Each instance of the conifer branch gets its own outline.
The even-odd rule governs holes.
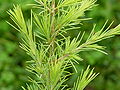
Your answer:
[[[71,39],[71,37],[66,37],[62,32],[67,33],[67,30],[71,30],[81,28],[77,25],[82,23],[80,21],[89,20],[89,18],[80,19],[84,16],[85,12],[95,6],[95,4],[96,0],[36,0],[36,2],[41,5],[34,4],[34,6],[38,7],[39,6],[43,11],[36,13],[35,12],[31,10],[30,20],[25,20],[20,6],[19,5],[15,6],[14,6],[13,10],[9,10],[8,13],[9,14],[11,19],[15,24],[16,25],[12,25],[12,24],[8,22],[11,26],[17,30],[18,30],[22,37],[22,43],[20,43],[20,47],[26,51],[26,53],[32,57],[32,60],[27,63],[31,62],[30,63],[26,69],[36,75],[37,80],[35,80],[31,78],[28,80],[30,80],[32,84],[30,85],[27,84],[27,89],[23,87],[23,90],[63,90],[67,88],[67,84],[65,83],[68,79],[68,76],[70,76],[73,74],[66,70],[71,67],[73,67],[77,73],[77,69],[76,69],[74,64],[77,63],[78,65],[78,60],[82,62],[81,56],[80,58],[79,52],[83,51],[92,50],[96,50],[98,51],[106,54],[106,52],[104,52],[104,47],[97,44],[98,42],[103,40],[120,34],[120,25],[112,29],[110,29],[110,28],[113,23],[113,22],[109,25],[107,29],[105,29],[107,22],[103,25],[102,29],[96,32],[95,31],[95,25],[89,36],[85,42],[80,42],[83,40],[84,36],[85,33],[81,34],[80,32],[76,38]],[[80,75],[75,83],[74,87],[70,88],[70,90],[83,90],[98,74],[93,72],[93,68],[91,71],[88,66],[86,70],[81,72],[81,75]]]

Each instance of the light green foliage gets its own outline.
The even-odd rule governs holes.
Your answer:
[[[79,76],[77,81],[75,85],[73,90],[82,90],[87,86],[89,82],[93,80],[98,74],[94,73],[93,72],[94,69],[90,70],[89,67],[89,65],[86,70],[84,72],[82,71],[80,76]]]
[[[100,44],[98,45],[105,45],[107,47],[105,51],[108,52],[108,55],[105,55],[99,52],[94,51],[84,52],[81,53],[81,56],[84,57],[88,64],[95,66],[97,72],[100,72],[100,75],[90,84],[89,84],[88,88],[91,88],[95,90],[119,90],[120,86],[120,75],[119,71],[120,67],[120,54],[118,54],[120,51],[120,40],[119,35],[118,35],[113,38],[108,39],[98,43]],[[120,11],[119,6],[120,8],[120,2],[117,0],[97,0],[97,3],[100,4],[91,11],[92,12],[86,13],[86,17],[90,17],[94,19],[91,20],[83,23],[85,27],[81,27],[82,30],[86,30],[86,34],[84,35],[89,35],[90,29],[89,29],[92,24],[93,23],[97,23],[96,30],[99,30],[105,21],[105,20],[109,19],[108,24],[106,26],[109,26],[109,23],[113,21],[114,21],[113,25],[109,28],[112,28],[119,24],[120,22]],[[108,27],[104,27],[106,28]],[[74,31],[73,33],[75,33]],[[82,29],[83,28],[85,29]]]
[[[79,52],[89,50],[96,50],[102,52],[106,54],[107,53],[103,51],[104,47],[97,44],[96,43],[107,38],[114,37],[112,36],[120,34],[120,25],[114,28],[109,30],[109,29],[112,24],[106,29],[104,31],[104,26],[105,28],[107,21],[104,25],[102,29],[96,32],[95,31],[95,25],[89,36],[85,42],[82,42],[85,33],[79,33],[77,37],[72,39],[68,36],[66,36],[67,30],[72,30],[77,29],[79,28],[79,24],[83,22],[80,21],[88,20],[87,18],[83,19],[83,18],[85,11],[90,10],[95,4],[96,0],[36,0],[37,4],[33,4],[33,7],[37,7],[42,11],[38,13],[35,13],[32,9],[31,12],[30,19],[26,21],[24,18],[21,8],[18,4],[16,7],[15,5],[13,10],[9,10],[8,15],[9,13],[10,17],[16,25],[13,25],[8,22],[12,27],[19,31],[22,37],[23,42],[20,45],[21,48],[25,50],[28,55],[30,55],[33,60],[29,61],[32,63],[26,68],[31,72],[34,73],[38,79],[36,80],[29,78],[33,85],[28,85],[27,89],[30,90],[62,90],[66,89],[77,90],[83,90],[98,74],[94,73],[92,68],[90,71],[89,66],[84,72],[83,70],[72,88],[67,87],[66,83],[64,82],[68,80],[68,76],[72,76],[72,73],[68,72],[66,69],[73,67],[77,74],[77,72],[76,68],[74,64],[77,63],[82,60],[78,54]],[[36,30],[35,31],[34,26],[36,26]],[[26,90],[25,88],[22,89]]]

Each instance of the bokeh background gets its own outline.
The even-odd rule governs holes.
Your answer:
[[[26,5],[27,4],[34,2],[34,0],[0,0],[0,90],[22,90],[21,87],[26,85],[24,84],[28,82],[28,76],[31,76],[31,74],[25,70],[26,63],[24,62],[30,59],[30,57],[26,55],[24,51],[19,48],[19,42],[17,41],[21,41],[19,33],[5,22],[10,20],[10,19],[7,13],[9,9],[13,8],[13,4],[20,4],[22,7],[25,16],[27,17],[30,13],[30,9],[31,8]],[[103,41],[98,44],[103,45],[104,45],[108,48],[106,48],[106,52],[108,52],[108,56],[101,53],[94,51],[92,51],[81,53],[81,57],[86,61],[81,62],[81,64],[76,66],[78,70],[85,66],[89,64],[93,67],[95,67],[96,72],[100,72],[100,75],[91,83],[89,85],[86,89],[87,90],[120,90],[120,36],[115,36],[114,38],[108,39]],[[98,0],[97,2],[99,5],[95,7],[90,11],[86,13],[86,17],[90,17],[93,18],[92,20],[83,22],[83,26],[81,26],[81,30],[85,30],[88,35],[92,27],[96,22],[97,26],[97,30],[99,30],[105,22],[107,20],[109,20],[108,24],[110,24],[110,22],[114,21],[114,23],[111,28],[112,28],[119,24],[120,22],[120,0]],[[74,80],[76,79],[77,75],[73,75],[75,76],[72,76],[68,82],[67,82],[69,86],[72,86]],[[77,31],[72,31],[68,33],[73,37],[79,32]]]

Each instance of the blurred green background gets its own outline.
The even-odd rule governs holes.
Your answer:
[[[12,8],[13,8],[13,4],[20,4],[22,7],[23,11],[26,17],[29,13],[30,9],[28,6],[25,5],[34,2],[34,0],[0,0],[0,90],[21,90],[21,86],[25,86],[25,82],[26,84],[28,81],[28,76],[30,76],[30,72],[29,74],[25,69],[25,65],[26,65],[25,61],[30,59],[31,58],[27,56],[24,51],[19,48],[19,44],[20,38],[20,34],[5,22],[10,20],[10,19],[7,13],[8,10]],[[95,51],[93,51],[81,53],[81,57],[85,59],[86,60],[79,65],[76,65],[77,68],[85,66],[89,64],[96,68],[96,72],[100,72],[100,75],[85,89],[88,90],[120,90],[120,36],[116,36],[116,37],[109,39],[103,41],[98,44],[103,45],[104,45],[108,48],[106,48],[106,52],[108,52],[108,55],[105,55]],[[98,6],[93,8],[90,12],[86,12],[86,17],[90,17],[93,18],[92,20],[83,22],[83,27],[82,25],[81,30],[85,30],[87,35],[90,31],[94,23],[98,24],[97,25],[97,29],[99,30],[107,19],[109,19],[109,23],[108,24],[113,21],[114,21],[114,23],[111,28],[114,27],[120,23],[120,0],[98,0],[97,3],[99,4]],[[72,76],[68,83],[71,86],[77,75],[73,75],[75,76]],[[73,31],[71,32],[68,33],[73,37],[77,34],[77,31]]]

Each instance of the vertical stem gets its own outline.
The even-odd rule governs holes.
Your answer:
[[[54,43],[55,45],[54,41],[53,37],[52,37],[55,32],[55,8],[54,10],[55,6],[55,0],[52,0],[51,9],[52,7],[51,18],[51,38],[50,45],[51,43],[50,52],[50,57],[54,55],[54,47],[55,49]],[[50,90],[53,90],[54,86],[53,88],[52,85],[50,78],[51,78],[50,73],[51,73],[49,69],[49,80]],[[50,66],[51,68],[51,65]]]
[[[51,41],[52,45],[51,43],[50,54],[51,57],[54,53],[54,41],[53,37],[52,37],[55,32],[55,0],[52,0],[52,5],[51,6],[52,10],[51,15]]]
[[[52,30],[51,34],[53,34],[55,31],[54,18],[55,20],[55,8],[54,10],[55,6],[55,0],[52,0],[52,14],[51,12],[52,19],[52,23],[51,30]]]

